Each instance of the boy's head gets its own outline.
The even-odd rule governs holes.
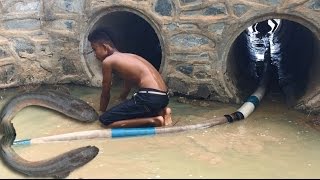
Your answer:
[[[101,29],[96,29],[89,34],[88,39],[88,40],[91,44],[91,46],[98,60],[103,61],[107,56],[111,55],[112,52],[114,48],[115,48],[113,43],[107,32]]]
[[[108,44],[112,46],[112,47],[114,46],[112,40],[109,36],[109,35],[105,30],[101,29],[97,29],[93,31],[89,34],[88,39],[90,43],[95,43]]]

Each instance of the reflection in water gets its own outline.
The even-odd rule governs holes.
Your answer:
[[[39,144],[28,146],[14,146],[15,151],[24,158],[33,161],[42,160],[75,148],[87,145],[96,145],[100,150],[96,158],[84,166],[72,172],[68,178],[318,178],[320,174],[318,170],[320,164],[318,148],[320,150],[319,132],[307,123],[314,117],[294,111],[288,110],[282,100],[273,95],[262,100],[260,105],[251,116],[244,120],[230,124],[226,124],[202,130],[197,130],[174,134],[166,134],[157,136],[113,139],[101,139],[85,140],[57,143]],[[86,130],[103,129],[99,122],[88,124],[82,124],[51,110],[39,107],[28,107],[19,112],[12,121],[17,131],[17,139],[32,138]],[[199,103],[195,101],[187,101],[187,103],[178,103],[179,98],[171,98],[170,106],[173,112],[173,120],[176,126],[187,124],[194,124],[235,111],[239,107],[235,105],[222,104],[210,102]],[[84,100],[97,109],[99,105],[100,89],[75,86],[70,88],[72,95],[77,96]],[[24,178],[10,169],[4,164],[0,163],[1,172],[0,177],[5,178]],[[6,95],[0,103],[2,105],[13,92],[7,90]],[[119,90],[114,88],[111,95],[115,97]]]

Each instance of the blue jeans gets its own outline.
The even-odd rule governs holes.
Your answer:
[[[103,125],[108,125],[114,122],[122,120],[134,119],[136,118],[153,117],[158,116],[160,111],[167,106],[169,102],[169,98],[166,92],[161,91],[154,89],[147,88],[143,88],[138,90],[138,92],[133,95],[131,99],[125,101],[113,107],[109,110],[102,114],[99,119],[101,123],[105,124]],[[156,92],[165,93],[165,95],[154,94],[148,93],[140,93],[139,91],[149,91]]]

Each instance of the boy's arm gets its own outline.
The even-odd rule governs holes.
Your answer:
[[[106,61],[102,63],[102,73],[103,77],[102,86],[102,90],[100,100],[100,111],[104,112],[104,110],[105,112],[109,103],[110,97],[110,93],[112,78],[112,71],[111,64]]]

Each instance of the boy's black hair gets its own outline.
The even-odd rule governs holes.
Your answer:
[[[96,29],[92,31],[88,36],[88,40],[92,43],[98,42],[99,43],[106,43],[112,46],[114,46],[113,42],[106,30],[100,29]]]

